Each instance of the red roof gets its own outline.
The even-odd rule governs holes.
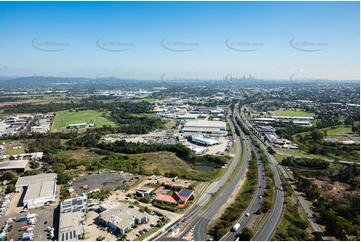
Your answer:
[[[155,190],[154,193],[157,194],[162,191],[165,187],[163,186],[161,186]]]
[[[177,204],[177,202],[173,197],[169,195],[159,194],[155,199],[155,200],[163,202],[174,203],[172,204]]]

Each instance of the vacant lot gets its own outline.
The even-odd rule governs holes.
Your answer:
[[[104,125],[108,125],[115,126],[117,125],[112,121],[108,120],[103,114],[106,114],[103,112],[101,112],[93,110],[85,110],[83,111],[61,111],[57,112],[51,129],[52,132],[57,132],[61,128],[65,128],[70,124],[84,123],[91,124],[95,124],[96,127],[100,127]]]
[[[24,154],[25,152],[25,145],[23,141],[17,140],[5,140],[0,142],[6,143],[2,146],[4,146],[6,150],[5,151],[5,155],[11,155]]]
[[[294,110],[290,110],[280,109],[276,111],[275,110],[275,115],[278,116],[291,116],[308,117],[312,117],[315,115],[311,113],[308,113],[299,109]]]
[[[142,180],[141,176],[137,176],[132,174],[127,173],[113,172],[106,171],[102,172],[94,172],[91,174],[86,174],[83,176],[76,179],[73,183],[73,187],[77,194],[81,194],[87,191],[81,187],[84,185],[88,185],[90,191],[97,189],[107,188],[114,189],[118,188],[125,189],[130,186],[134,185],[136,182]]]

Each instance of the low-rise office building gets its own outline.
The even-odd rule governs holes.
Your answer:
[[[85,216],[87,204],[87,195],[81,196],[65,200],[61,203],[60,208],[59,231],[59,241],[76,241],[81,240],[83,234],[84,228]]]
[[[123,234],[130,230],[135,224],[140,224],[148,221],[148,216],[141,212],[134,206],[126,203],[122,203],[116,207],[107,210],[102,212],[99,217],[100,222],[110,228],[114,230],[115,233]]]

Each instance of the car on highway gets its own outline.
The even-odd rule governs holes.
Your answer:
[[[259,195],[259,199],[262,199],[262,195]]]
[[[251,215],[248,213],[246,213],[245,216],[248,217]]]

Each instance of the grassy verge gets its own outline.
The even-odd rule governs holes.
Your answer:
[[[283,159],[287,157],[288,156],[285,156],[277,153],[273,155],[277,160],[278,162],[282,162]]]
[[[255,154],[252,150],[252,157],[249,163],[249,168],[247,174],[247,179],[241,190],[237,195],[236,199],[225,211],[217,222],[215,222],[216,225],[208,231],[208,234],[212,236],[216,239],[219,239],[225,235],[239,218],[239,217],[248,206],[254,195],[254,191],[256,190],[257,176],[257,163]]]
[[[284,211],[282,217],[273,237],[272,240],[285,241],[299,241],[312,240],[312,237],[308,231],[311,230],[305,214],[298,205],[297,196],[294,194],[290,185],[281,174],[281,180],[286,194]]]
[[[266,185],[264,193],[264,196],[259,212],[264,213],[266,213],[273,207],[275,199],[275,188],[274,177],[274,173],[271,168],[268,160],[267,157],[261,149],[259,149],[260,155],[265,167],[264,179],[268,179],[266,181]],[[259,146],[252,138],[252,142],[254,142],[256,146],[260,147]]]

